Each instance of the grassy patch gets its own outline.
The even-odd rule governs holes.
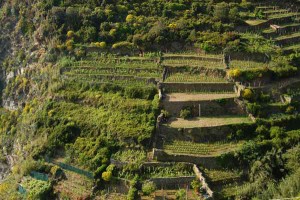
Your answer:
[[[252,61],[246,61],[232,60],[230,64],[230,66],[231,68],[246,69],[260,68],[264,68],[269,67],[269,64],[268,63]]]
[[[251,26],[255,26],[266,22],[268,20],[246,20],[245,22]]]
[[[235,180],[239,179],[241,176],[241,172],[239,171],[224,170],[210,169],[205,169],[204,171],[207,177],[209,178],[210,182],[223,182]]]

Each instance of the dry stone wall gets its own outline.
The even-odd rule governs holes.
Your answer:
[[[201,142],[213,142],[222,140],[226,140],[228,136],[234,130],[228,125],[212,127],[206,127],[186,128],[175,128],[164,125],[159,126],[159,132],[164,139],[165,137],[165,140],[173,140],[173,139],[186,141]]]
[[[165,93],[166,92],[195,92],[199,91],[204,92],[233,92],[234,90],[234,83],[160,83]]]
[[[185,108],[187,107],[191,108],[192,114],[195,118],[199,116],[199,104],[200,106],[201,116],[208,116],[229,115],[239,115],[244,114],[244,111],[235,103],[234,98],[229,98],[227,99],[223,99],[220,101],[213,100],[203,101],[187,101],[173,102],[169,102],[165,101],[163,104],[165,110],[166,110],[173,116],[179,117],[180,115],[180,111]]]
[[[191,155],[173,154],[169,154],[164,151],[160,149],[153,149],[153,158],[157,160],[157,161],[166,162],[191,162],[195,164],[200,165],[206,168],[210,168],[214,169],[219,168],[219,167],[214,156],[195,156]]]

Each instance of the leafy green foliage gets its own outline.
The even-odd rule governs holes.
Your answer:
[[[156,190],[156,186],[154,182],[150,181],[146,181],[142,186],[142,190],[145,195],[149,195],[150,194]]]

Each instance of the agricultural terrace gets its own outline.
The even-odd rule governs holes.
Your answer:
[[[165,82],[226,82],[226,80],[224,77],[220,77],[216,76],[215,77],[211,76],[207,76],[204,74],[192,74],[184,73],[186,74],[178,73],[177,73],[169,75],[166,79]]]
[[[251,119],[245,116],[217,116],[213,117],[199,117],[190,119],[176,118],[171,118],[167,124],[169,127],[176,128],[187,128],[206,127],[210,127],[227,125],[234,124],[248,123],[252,123]]]
[[[204,169],[204,172],[206,176],[207,178],[208,176],[209,182],[213,183],[222,182],[230,182],[235,181],[241,178],[242,172],[237,170],[229,170],[211,169]]]
[[[154,60],[123,57],[118,58],[112,57],[106,57],[102,56],[94,60],[85,60],[74,62],[67,63],[62,65],[61,71],[65,77],[71,80],[83,82],[98,83],[109,83],[119,85],[125,85],[146,86],[155,83],[155,80],[159,80],[161,78],[163,69],[158,66]]]
[[[90,190],[93,186],[93,180],[87,178],[83,176],[70,171],[64,170],[65,175],[66,179],[59,181],[57,185],[55,185],[54,190],[56,192],[60,193],[60,197],[62,198],[66,198],[67,197],[73,199],[77,199],[84,196],[88,196],[90,194]]]
[[[204,93],[200,94],[194,93],[168,93],[166,94],[165,95],[164,100],[169,102],[173,102],[190,101],[200,101],[213,100],[222,99],[233,98],[237,97],[237,94],[233,93],[224,93],[226,94],[218,93]]]
[[[283,52],[290,53],[298,49],[299,49],[300,38],[299,31],[300,26],[299,19],[300,13],[298,12],[292,11],[292,9],[289,9],[278,6],[266,6],[262,7],[257,7],[255,11],[256,15],[249,15],[249,18],[257,18],[255,19],[249,19],[245,21],[253,28],[260,30],[263,36],[267,38],[271,38],[276,44],[282,48]],[[257,19],[258,16],[261,19]]]
[[[220,155],[227,152],[233,151],[237,149],[242,146],[243,142],[244,141],[234,142],[225,142],[205,143],[197,143],[185,141],[180,141],[176,140],[171,142],[167,142],[163,145],[163,149],[168,153],[179,154],[186,154],[206,156],[215,156]]]

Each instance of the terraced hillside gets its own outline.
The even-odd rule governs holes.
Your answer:
[[[210,1],[174,0],[170,1],[156,0],[89,0],[15,1],[4,0],[0,2],[1,47],[0,54],[0,199],[50,199],[82,200],[95,199],[145,200],[158,199],[180,200],[267,199],[298,199],[300,192],[300,113],[300,54],[296,51],[300,50],[300,4],[292,0],[246,0]]]
[[[171,57],[175,60],[171,62],[163,62],[167,70],[165,77],[164,82],[160,83],[160,88],[162,92],[162,102],[163,108],[168,114],[168,118],[167,122],[162,122],[157,130],[157,141],[153,157],[159,161],[163,162],[167,161],[186,162],[192,162],[202,167],[213,170],[219,168],[216,159],[220,155],[237,150],[245,141],[232,141],[228,140],[228,136],[233,132],[236,126],[245,126],[253,124],[253,122],[242,108],[234,100],[239,97],[234,89],[234,84],[227,81],[225,67],[222,60],[215,61],[216,57],[207,57],[211,61],[206,61],[208,68],[203,63],[203,58],[189,56],[190,64],[181,62],[187,58],[184,56],[176,55]],[[213,184],[213,188],[217,195],[222,189],[219,184]],[[207,176],[208,180],[210,176],[208,172]]]
[[[300,28],[300,13],[291,10],[294,8],[287,8],[279,6],[262,6],[256,8],[258,12],[262,12],[264,19],[251,21],[245,21],[255,29],[261,31],[262,35],[266,37],[266,38],[270,38],[274,40],[276,44],[282,48],[283,52],[287,54],[299,50],[300,38],[299,30]]]

